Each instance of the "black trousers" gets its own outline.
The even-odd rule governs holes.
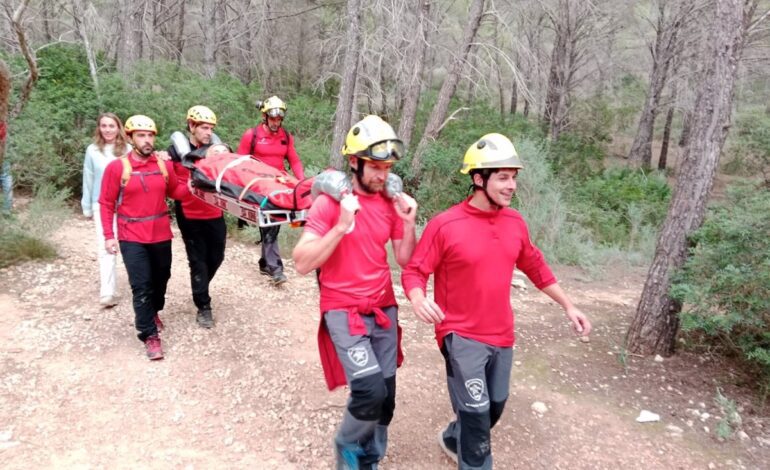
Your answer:
[[[142,342],[148,337],[157,334],[157,329],[154,319],[155,315],[164,308],[167,284],[170,277],[172,260],[171,240],[147,244],[143,243],[123,241],[119,242],[121,252],[131,286],[135,316],[135,326],[138,331],[138,337]]]
[[[198,309],[210,308],[211,298],[209,292],[209,285],[224,260],[226,241],[226,225],[223,217],[212,219],[189,219],[184,216],[181,206],[177,201],[175,208],[176,218],[185,246],[190,270],[191,286],[193,301]]]

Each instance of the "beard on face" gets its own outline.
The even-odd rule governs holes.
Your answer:
[[[369,194],[375,194],[380,192],[384,190],[384,183],[376,183],[379,185],[379,189],[375,189],[371,183],[364,183],[363,179],[356,173],[356,177],[358,181],[359,185],[363,191]]]
[[[143,146],[142,147],[137,149],[140,154],[145,157],[149,157],[155,150],[154,146],[153,145],[148,143]]]

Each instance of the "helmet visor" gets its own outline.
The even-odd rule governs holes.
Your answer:
[[[362,156],[367,157],[372,160],[382,161],[397,160],[401,159],[405,153],[404,143],[399,140],[388,140],[376,143],[367,148],[367,149]]]
[[[284,118],[285,114],[284,110],[280,108],[273,108],[268,110],[267,110],[266,114],[270,117],[280,117]]]

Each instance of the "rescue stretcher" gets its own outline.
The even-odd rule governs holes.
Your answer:
[[[276,169],[252,157],[234,154],[221,142],[217,142],[203,148],[192,150],[183,134],[176,132],[171,136],[172,143],[180,156],[182,165],[191,171],[187,185],[191,193],[199,199],[245,221],[264,227],[286,224],[296,227],[303,225],[305,220],[307,211],[312,203],[311,188],[314,178],[299,180],[284,171]]]
[[[327,170],[314,177],[299,180],[286,172],[272,167],[252,157],[234,154],[213,134],[213,144],[192,151],[188,141],[181,132],[174,132],[171,137],[172,143],[181,159],[182,165],[191,171],[187,186],[193,195],[203,201],[243,220],[265,227],[288,224],[295,228],[304,225],[307,212],[316,196],[322,192],[338,201],[353,193],[353,186],[349,176],[343,172],[332,169]],[[395,173],[389,173],[385,185],[385,196],[391,199],[401,197],[404,182]]]

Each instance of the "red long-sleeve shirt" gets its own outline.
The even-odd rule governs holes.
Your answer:
[[[254,128],[251,128],[245,131],[241,139],[236,153],[240,155],[251,155],[268,165],[280,170],[285,170],[284,163],[284,159],[288,159],[292,172],[297,179],[301,180],[305,179],[303,166],[297,153],[294,144],[294,138],[281,127],[276,133],[272,133],[264,124],[260,124]],[[251,152],[251,144],[253,140],[255,149]],[[256,128],[256,138],[253,136]]]
[[[469,204],[470,198],[438,215],[429,222],[407,266],[402,273],[402,283],[406,294],[416,287],[425,290],[429,276],[434,273],[434,299],[445,315],[445,319],[435,326],[436,338],[440,348],[446,335],[452,332],[497,347],[512,347],[515,341],[513,312],[510,302],[510,287],[514,266],[523,271],[538,288],[542,289],[557,281],[539,250],[531,243],[526,222],[517,211],[507,208],[495,211],[482,211]]]
[[[136,160],[132,150],[127,157],[133,172],[156,173],[141,175],[132,174],[123,190],[122,203],[116,208],[121,184],[123,165],[120,158],[107,165],[104,173],[99,200],[104,237],[108,240],[116,238],[121,241],[127,241],[143,243],[155,243],[172,239],[166,196],[180,200],[190,193],[187,187],[179,183],[170,161],[158,161],[154,155],[143,161]],[[168,175],[168,184],[159,170],[159,164],[165,164]],[[112,221],[116,211],[118,215],[117,219],[118,235],[114,234]],[[126,218],[137,219],[145,218],[148,220],[134,221]]]
[[[188,192],[186,197],[180,200],[184,217],[193,220],[206,220],[219,218],[223,216],[223,211],[207,203]],[[175,147],[172,145],[168,148],[168,152],[172,159],[174,171],[180,184],[186,186],[191,176],[189,169],[182,165],[181,158],[176,151]],[[195,150],[197,147],[190,142],[191,149]]]

